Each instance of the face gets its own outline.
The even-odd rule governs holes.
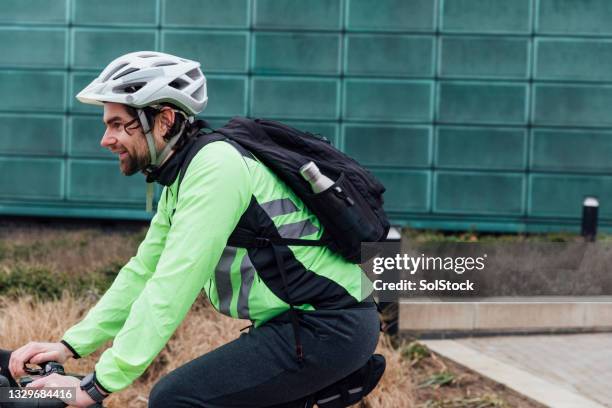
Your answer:
[[[104,103],[104,115],[103,120],[106,126],[106,130],[100,142],[101,146],[108,149],[113,153],[118,155],[120,170],[125,175],[132,175],[144,168],[149,164],[150,160],[146,139],[140,126],[138,121],[134,122],[128,127],[128,131],[125,130],[125,125],[131,122],[134,118],[130,116],[125,108],[122,104],[114,103]]]

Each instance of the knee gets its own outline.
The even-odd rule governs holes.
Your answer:
[[[202,405],[203,395],[199,390],[191,386],[189,381],[185,381],[185,377],[175,370],[160,379],[153,387],[149,395],[148,408],[192,408],[195,406],[202,408],[210,406]]]
[[[176,395],[176,391],[172,389],[171,383],[171,379],[169,379],[169,376],[164,376],[155,384],[150,393],[149,398],[148,404],[148,408],[159,408],[175,406],[173,404],[172,398]]]

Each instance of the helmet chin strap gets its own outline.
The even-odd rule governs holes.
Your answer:
[[[150,165],[143,169],[143,173],[147,174],[159,167],[171,153],[172,149],[184,131],[187,120],[191,122],[190,118],[186,118],[178,132],[169,140],[164,148],[159,152],[157,152],[151,128],[143,109],[137,109],[137,113],[146,138],[147,144],[149,149],[150,161]],[[152,207],[154,191],[154,186],[153,181],[147,184],[146,201],[146,212],[152,212]]]

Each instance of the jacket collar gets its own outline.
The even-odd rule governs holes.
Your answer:
[[[167,160],[159,167],[147,175],[146,182],[156,182],[164,186],[168,186],[172,185],[178,176],[182,166],[192,146],[197,138],[193,138],[185,144],[180,150],[174,152],[171,157]]]

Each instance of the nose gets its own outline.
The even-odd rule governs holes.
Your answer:
[[[117,138],[114,136],[110,135],[108,129],[103,135],[100,141],[100,146],[104,148],[108,148],[113,145],[117,143]]]

